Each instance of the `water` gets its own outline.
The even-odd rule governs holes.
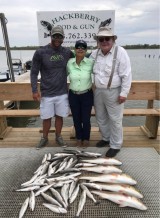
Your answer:
[[[160,74],[159,76],[160,64],[160,50],[158,49],[131,49],[127,51],[131,61],[132,70],[133,80],[159,80]],[[29,60],[31,60],[35,51],[33,50],[12,50],[11,53],[12,58],[20,58],[22,62],[23,63],[24,63]],[[6,55],[5,51],[0,51],[0,73],[2,70],[7,68],[7,64]],[[146,54],[146,58],[145,56]],[[150,54],[150,58],[149,56]]]
[[[133,80],[159,80],[160,78],[160,50],[158,49],[136,49],[134,50],[132,49],[127,51],[131,61],[132,70],[132,74]],[[30,118],[12,118],[8,119],[8,124],[19,127],[27,126],[28,127],[37,127],[42,126],[42,121],[38,118],[32,117]],[[31,60],[33,55],[35,51],[33,50],[13,50],[15,51],[11,51],[11,54],[12,58],[20,58],[22,62],[23,63],[24,63],[29,60]],[[126,126],[138,126],[143,124],[145,118],[143,117],[124,117],[123,121],[123,125]],[[127,101],[125,105],[125,107],[130,108],[130,107],[141,108],[146,107],[147,103],[148,102],[140,101]],[[0,51],[0,73],[2,70],[7,68],[7,63],[5,51]],[[64,119],[64,126],[69,126],[73,125],[72,118],[70,117]],[[96,120],[93,116],[91,119],[92,126],[97,126]],[[26,109],[27,105],[27,104],[22,102],[21,107]],[[32,105],[33,107],[37,107],[37,105]],[[158,101],[154,104],[158,105]],[[52,121],[54,124],[54,119]]]
[[[33,50],[11,50],[11,55],[12,59],[18,58],[19,59],[23,62],[21,63],[25,63],[26,61],[31,60],[33,55],[35,51]],[[7,65],[6,52],[4,51],[0,51],[0,72],[4,71],[4,70],[8,69]]]

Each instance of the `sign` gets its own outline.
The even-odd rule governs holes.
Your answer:
[[[62,26],[64,30],[65,35],[65,39],[64,40],[63,45],[67,47],[74,46],[76,41],[82,39],[86,41],[89,47],[90,46],[96,46],[96,42],[93,38],[94,35],[97,34],[100,25],[107,26],[111,28],[114,32],[115,12],[115,10],[107,10],[103,11],[45,11],[37,12],[38,36],[39,34],[39,46],[43,46],[49,43],[51,39],[50,38],[50,29],[54,26]]]

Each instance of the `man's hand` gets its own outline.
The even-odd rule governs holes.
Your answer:
[[[34,101],[40,101],[41,97],[39,93],[37,91],[36,93],[33,93],[33,96],[32,94]]]
[[[120,96],[119,95],[118,100],[119,104],[124,103],[126,101],[126,97]]]

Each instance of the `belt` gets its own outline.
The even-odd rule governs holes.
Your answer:
[[[90,91],[92,89],[89,89],[81,91],[75,91],[70,89],[72,93],[79,95],[84,94]]]

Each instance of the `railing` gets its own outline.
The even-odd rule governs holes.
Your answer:
[[[143,100],[148,102],[146,108],[130,108],[124,109],[124,116],[145,116],[146,118],[144,125],[140,127],[146,135],[150,138],[156,138],[158,130],[160,113],[160,108],[154,108],[154,100],[160,100],[160,81],[133,81],[132,84],[129,95],[128,96],[128,100]],[[33,101],[32,96],[31,87],[31,83],[9,83],[1,82],[0,85],[0,138],[3,139],[6,132],[8,128],[7,124],[6,117],[32,117],[41,115],[39,109],[18,109],[10,110],[6,109],[4,105],[4,101]],[[92,116],[95,116],[94,107],[92,111]],[[38,84],[38,88],[40,88],[40,84]]]

